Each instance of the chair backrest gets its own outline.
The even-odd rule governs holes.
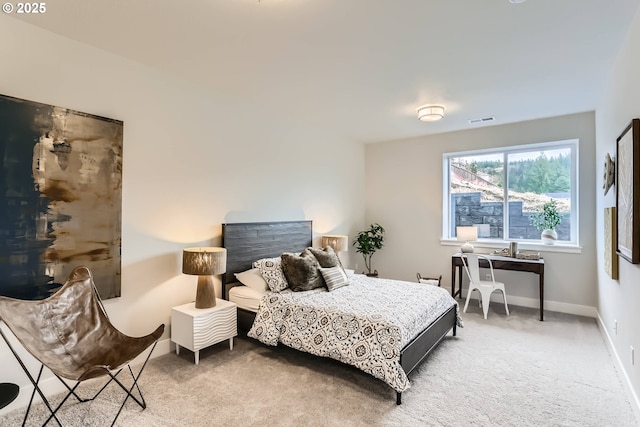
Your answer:
[[[106,374],[105,370],[115,369],[130,361],[158,339],[164,330],[164,325],[159,326],[152,334],[138,338],[130,337],[120,332],[110,323],[100,299],[96,292],[91,273],[87,267],[77,267],[72,272],[66,283],[54,294],[47,299],[36,301],[19,300],[0,296],[0,317],[27,351],[56,374],[64,378],[78,381]]]
[[[461,256],[463,264],[468,276],[470,281],[474,283],[479,283],[480,281],[479,263],[478,258],[479,258],[478,254],[472,253],[467,253]]]

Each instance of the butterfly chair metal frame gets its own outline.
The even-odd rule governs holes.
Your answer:
[[[490,258],[483,255],[472,253],[466,253],[461,258],[468,277],[470,282],[463,311],[465,314],[468,307],[471,294],[475,289],[480,293],[479,302],[483,310],[484,319],[487,319],[488,312],[491,294],[497,290],[501,291],[503,296],[506,314],[509,315],[509,311],[507,303],[505,287],[504,283],[495,281],[493,266]],[[485,259],[488,263],[492,280],[480,280],[479,263],[480,258]]]
[[[164,325],[160,325],[154,332],[143,337],[129,337],[117,330],[110,322],[88,267],[76,267],[62,288],[49,298],[38,301],[23,301],[0,296],[0,315],[5,323],[27,351],[41,363],[38,374],[35,379],[0,327],[0,334],[34,387],[22,424],[26,424],[35,395],[37,392],[51,414],[43,424],[47,424],[54,418],[59,426],[63,425],[56,414],[69,397],[73,396],[80,402],[92,401],[99,396],[112,381],[125,391],[126,395],[111,425],[114,425],[129,398],[135,401],[142,409],[146,409],[146,402],[138,385],[138,381],[164,329]],[[54,409],[39,385],[45,365],[62,383],[69,391]],[[42,324],[51,325],[57,335],[53,343],[23,335],[34,325],[26,325],[30,320],[14,321],[21,312],[28,318],[35,315]],[[75,392],[82,381],[108,375],[108,380],[92,398],[82,398]],[[150,347],[149,351],[136,375],[131,367],[130,362]],[[128,388],[117,377],[126,367],[134,381]],[[73,350],[82,345],[95,347],[96,351],[75,354]],[[80,329],[86,328],[87,335],[59,328],[75,325]],[[65,304],[72,308],[82,307],[82,312],[65,313]],[[70,360],[65,363],[55,363],[55,356]],[[78,322],[69,321],[70,316],[78,317]],[[75,381],[75,385],[70,386],[65,379]],[[91,336],[97,329],[100,333],[99,337]],[[113,351],[110,345],[121,346]],[[139,398],[134,395],[134,388],[138,392]],[[47,351],[47,345],[51,345],[51,350]]]

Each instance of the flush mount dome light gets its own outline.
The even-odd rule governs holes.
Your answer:
[[[417,109],[418,119],[421,121],[436,121],[442,119],[444,116],[444,107],[437,105],[426,105],[420,107]]]

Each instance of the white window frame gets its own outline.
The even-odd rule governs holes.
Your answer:
[[[457,242],[455,237],[451,236],[451,202],[450,159],[459,157],[495,154],[503,154],[503,161],[505,166],[503,170],[504,193],[503,226],[503,239],[480,238],[473,246],[503,247],[506,241],[514,241],[536,247],[538,246],[553,250],[549,245],[543,245],[541,240],[519,239],[512,239],[508,237],[509,224],[508,193],[508,170],[507,155],[532,151],[539,151],[570,148],[571,152],[571,191],[570,202],[571,206],[570,221],[570,241],[557,241],[556,248],[579,247],[579,139],[574,139],[512,146],[508,146],[448,153],[443,153],[443,205],[442,242]]]

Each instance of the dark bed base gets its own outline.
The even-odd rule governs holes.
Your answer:
[[[228,299],[228,290],[232,287],[238,285],[233,274],[251,268],[252,261],[260,258],[278,256],[284,252],[300,252],[305,248],[312,245],[312,221],[289,221],[287,222],[272,222],[223,224],[223,246],[227,248],[227,270],[223,278],[223,298]],[[452,329],[456,336],[456,317],[457,305],[454,305],[402,349],[400,359],[401,366],[408,375],[421,363]],[[245,334],[251,327],[255,318],[256,313],[243,309],[238,309],[238,329]],[[401,393],[397,391],[396,404],[401,405]]]
[[[252,326],[255,319],[256,313],[238,307],[237,312],[237,316],[238,328],[239,332],[241,332],[245,335],[249,330]]]
[[[454,305],[437,319],[428,327],[402,349],[400,357],[400,363],[407,376],[430,354],[445,337],[451,329],[453,332],[453,336],[456,336],[457,330],[456,316],[457,306]],[[239,329],[245,336],[253,324],[256,313],[238,307],[238,331]],[[396,392],[396,401],[397,405],[401,405],[401,392]]]
[[[430,354],[451,330],[453,331],[453,336],[456,336],[457,330],[457,305],[454,305],[437,319],[401,350],[400,363],[407,376]],[[396,392],[396,401],[397,405],[401,405],[401,392]]]

